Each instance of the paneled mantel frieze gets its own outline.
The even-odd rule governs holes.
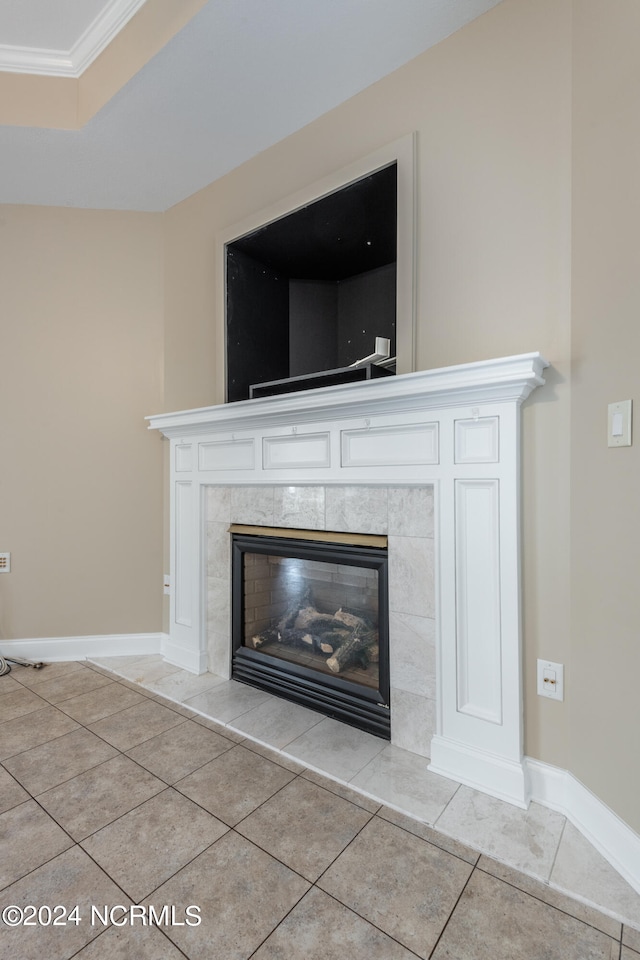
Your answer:
[[[308,486],[433,487],[436,659],[435,733],[428,742],[431,770],[524,807],[530,797],[524,761],[520,616],[520,404],[542,383],[547,362],[538,352],[516,356],[149,417],[149,428],[158,430],[171,441],[171,559],[170,636],[162,652],[169,661],[198,673],[210,668],[224,675],[231,658],[231,636],[228,653],[212,655],[207,632],[205,504],[216,488],[266,488],[294,490]],[[397,723],[420,723],[419,705],[408,720],[399,710]],[[394,742],[393,697],[390,730]],[[255,522],[233,515],[233,522]]]
[[[311,422],[395,412],[427,411],[443,407],[471,405],[491,401],[520,403],[538,386],[545,383],[542,373],[548,363],[538,352],[441,368],[370,381],[363,381],[273,397],[255,399],[147,417],[150,429],[157,429],[170,438],[292,424],[300,421]]]

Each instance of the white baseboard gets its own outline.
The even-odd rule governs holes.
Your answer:
[[[168,662],[196,674],[200,674],[207,671],[207,656],[205,651],[194,652],[176,645],[167,634],[163,633],[135,634],[95,635],[86,636],[7,640],[0,640],[0,655],[7,657],[14,656],[31,660],[52,662],[91,659],[113,656],[140,656],[161,654]]]
[[[531,799],[563,814],[627,882],[636,891],[640,894],[640,836],[574,776],[570,772],[528,757],[523,758],[522,763],[511,763],[501,758],[436,735],[432,741],[430,771],[437,773],[495,797],[525,808]]]
[[[166,661],[195,674],[199,675],[207,671],[208,667],[207,655],[206,651],[197,651],[177,645],[168,634],[163,634],[160,652]]]
[[[531,758],[524,758],[529,776],[532,799],[561,813],[577,828],[594,847],[618,872],[636,892],[640,893],[640,836],[574,776],[570,772]]]
[[[161,633],[139,634],[95,635],[88,636],[7,640],[0,640],[0,655],[7,657],[15,656],[31,660],[48,662],[82,660],[89,658],[116,656],[139,656],[160,654],[165,635]]]
[[[513,761],[444,737],[436,735],[431,740],[431,762],[428,769],[433,772],[525,809],[529,801],[527,776],[524,764],[520,761]]]

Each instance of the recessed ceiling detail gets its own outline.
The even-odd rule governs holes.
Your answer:
[[[145,4],[140,0],[114,0],[103,5],[101,43],[131,19],[127,32],[144,28],[138,47],[155,32],[141,23],[155,10],[188,10],[190,19],[163,39],[140,68],[128,75],[88,117],[74,115],[74,107],[86,100],[70,91],[69,120],[47,124],[35,109],[21,126],[17,80],[36,88],[36,81],[58,88],[47,92],[48,102],[58,104],[61,87],[77,84],[89,89],[91,76],[120,44],[117,38],[108,53],[79,79],[36,78],[0,73],[13,113],[0,129],[0,203],[147,211],[166,210],[354,96],[497,5],[501,0],[302,0],[184,0]],[[0,7],[0,41],[17,44],[21,38],[8,11],[24,26],[25,45],[37,46],[43,35],[60,38],[60,15],[66,8],[74,12],[73,25],[79,27],[78,10],[86,17],[73,46],[75,71],[91,57],[89,35],[97,24],[95,4],[104,0],[2,0]],[[46,10],[45,25],[33,15]],[[94,17],[90,27],[85,20],[90,6]],[[93,87],[103,89],[104,77]]]
[[[94,0],[90,3],[66,3],[74,15],[66,25],[66,39],[74,37],[69,47],[62,49],[51,48],[42,44],[45,35],[55,38],[62,36],[59,26],[45,27],[39,15],[40,0],[18,0],[17,16],[13,18],[10,4],[0,16],[0,37],[6,38],[8,31],[12,37],[33,38],[31,44],[17,43],[0,43],[0,71],[62,77],[78,78],[109,44],[118,33],[144,4],[147,0]],[[4,16],[11,17],[11,32],[3,23]],[[89,9],[95,17],[86,25],[86,16]],[[60,13],[60,5],[56,3],[54,13],[57,19]],[[51,8],[51,3],[47,0],[47,7]]]

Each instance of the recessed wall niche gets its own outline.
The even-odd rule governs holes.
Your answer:
[[[390,339],[392,356],[396,355],[398,217],[398,165],[395,161],[225,243],[226,295],[226,378],[228,402],[248,399],[251,385],[346,367],[374,352],[376,336]]]

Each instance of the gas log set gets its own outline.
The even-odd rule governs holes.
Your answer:
[[[312,601],[311,591],[307,590],[303,595],[292,603],[277,625],[251,637],[250,644],[256,651],[268,644],[280,644],[284,646],[312,652],[326,657],[326,665],[333,673],[338,674],[353,665],[366,670],[370,663],[379,663],[379,639],[378,632],[370,621],[347,610],[339,609],[332,615],[317,610]]]

